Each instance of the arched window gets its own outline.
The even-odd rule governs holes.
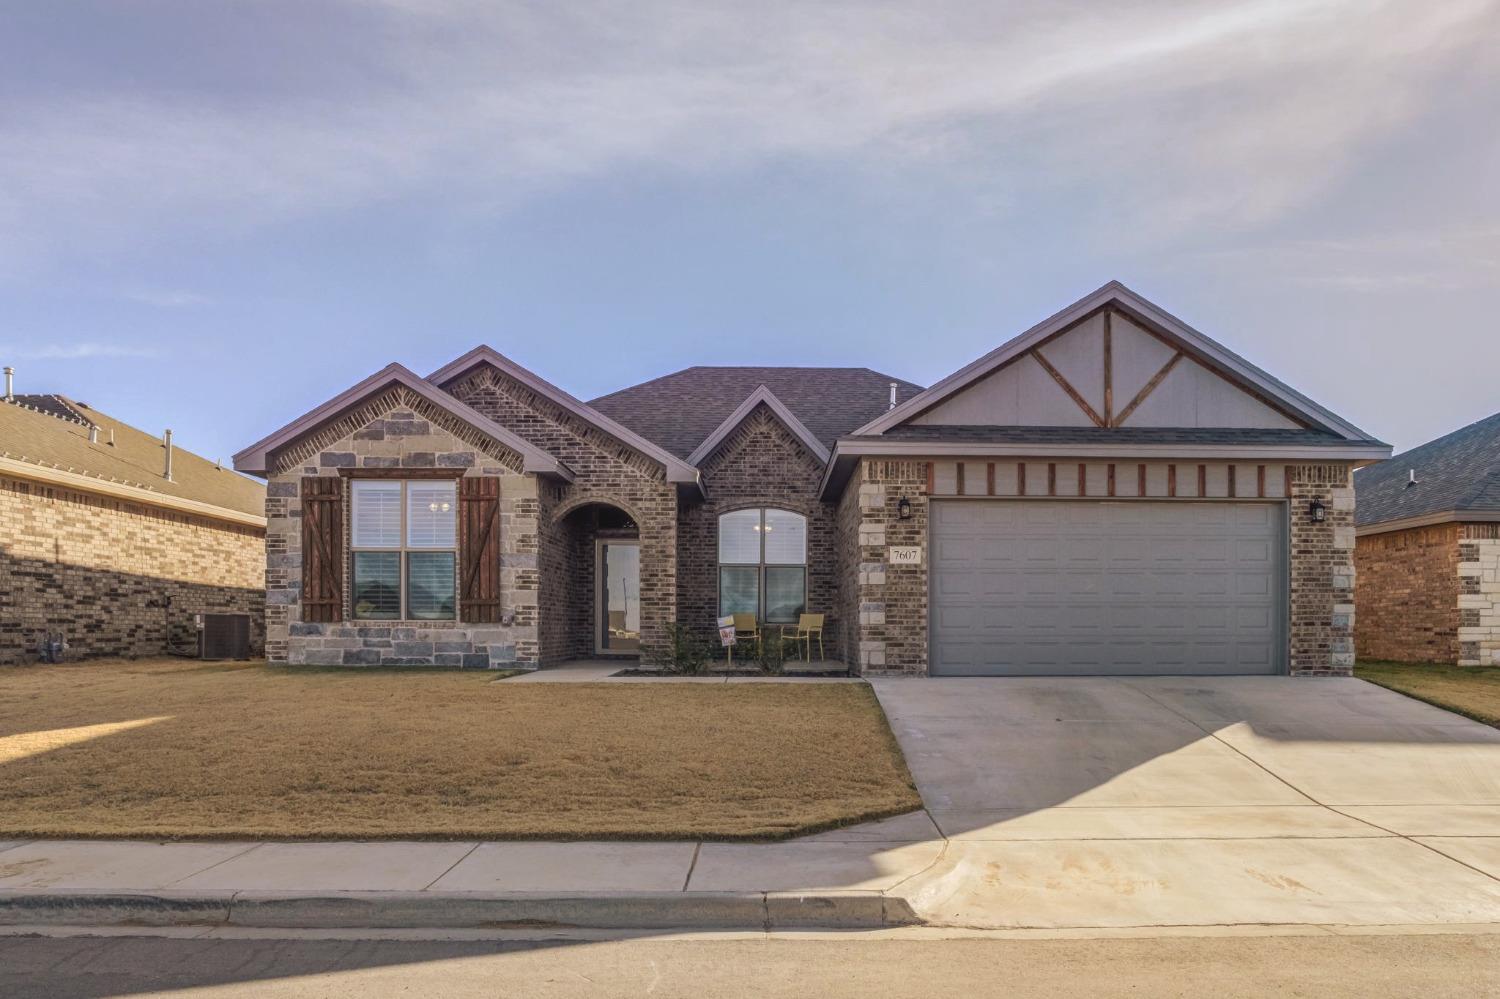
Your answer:
[[[771,623],[795,623],[806,608],[806,518],[794,512],[770,508],[756,508],[727,513],[719,517],[719,613],[721,617],[736,613],[752,613],[761,621]]]

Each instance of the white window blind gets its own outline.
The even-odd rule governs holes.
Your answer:
[[[401,505],[402,483],[398,481],[372,480],[354,480],[352,491],[352,542],[354,548],[399,548],[401,543]]]
[[[783,510],[767,509],[765,513],[764,534],[765,539],[764,560],[766,564],[789,565],[803,565],[806,560],[806,520],[801,515]]]
[[[759,564],[761,555],[760,548],[761,510],[751,509],[724,514],[719,520],[719,561],[723,564]]]
[[[407,513],[407,546],[414,548],[454,548],[456,544],[456,484],[452,481],[423,482],[415,481],[407,483],[408,506]]]

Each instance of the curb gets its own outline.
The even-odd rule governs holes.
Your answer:
[[[169,927],[174,926],[221,926],[296,929],[441,929],[574,928],[607,929],[875,929],[921,924],[906,899],[877,892],[767,893],[553,894],[392,892],[332,892],[313,894],[262,892],[173,893],[97,892],[54,893],[0,891],[0,925]]]

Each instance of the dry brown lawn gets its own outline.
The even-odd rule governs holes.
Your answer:
[[[170,661],[0,668],[0,836],[268,838],[778,838],[914,810],[920,800],[875,697],[863,684],[516,684],[479,672],[344,670]]]
[[[1476,667],[1375,661],[1356,664],[1356,676],[1415,698],[1500,728],[1500,667]]]

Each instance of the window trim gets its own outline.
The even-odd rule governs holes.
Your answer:
[[[439,469],[340,469],[340,475],[351,480],[347,493],[348,556],[347,560],[349,612],[349,620],[388,626],[416,623],[428,627],[461,624],[461,600],[459,575],[461,571],[459,518],[460,494],[457,481],[465,469]],[[432,547],[410,546],[408,534],[408,482],[429,483],[439,479],[453,479],[454,542],[452,547]],[[361,480],[400,482],[399,515],[399,544],[393,547],[358,546],[354,543],[356,484]],[[410,618],[408,583],[410,553],[452,554],[453,560],[453,616],[449,618]],[[394,617],[363,617],[358,613],[356,559],[360,553],[395,553],[398,557],[398,615]]]
[[[757,581],[756,614],[757,624],[794,625],[795,621],[768,621],[766,605],[767,596],[766,573],[767,568],[800,568],[802,572],[802,613],[807,613],[809,584],[808,537],[811,519],[807,514],[789,508],[771,505],[741,507],[721,512],[715,519],[715,558],[716,617],[723,617],[723,569],[727,567],[755,568]],[[766,514],[771,511],[799,517],[803,527],[803,557],[801,563],[767,563],[766,558]],[[757,562],[723,562],[721,544],[723,518],[753,509],[759,516],[758,540],[759,550]]]

